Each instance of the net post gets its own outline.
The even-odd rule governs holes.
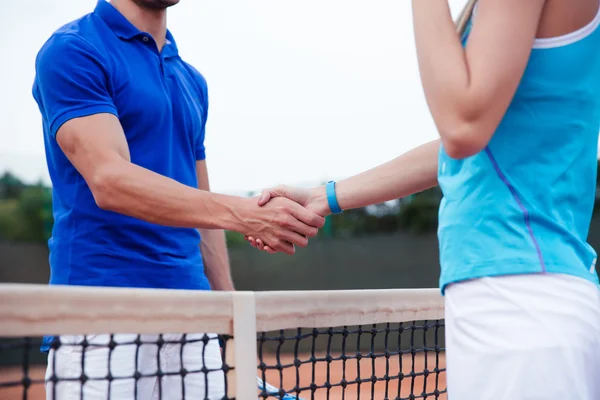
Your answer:
[[[227,364],[234,366],[229,387],[227,397],[239,400],[256,400],[257,396],[257,383],[256,379],[257,369],[256,322],[256,310],[255,297],[253,292],[235,292],[233,295],[233,349],[226,354]]]

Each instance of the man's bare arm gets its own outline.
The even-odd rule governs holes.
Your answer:
[[[125,135],[118,119],[113,114],[97,114],[90,116],[73,119],[64,124],[57,133],[56,139],[64,153],[88,184],[98,206],[103,209],[116,212],[161,225],[210,229],[226,229],[245,233],[254,231],[256,236],[269,237],[283,251],[290,254],[294,252],[293,244],[306,247],[307,238],[315,235],[318,227],[323,227],[323,218],[290,201],[278,203],[265,212],[260,212],[255,200],[212,193],[187,186],[132,163]]]
[[[213,290],[230,291],[235,290],[231,276],[230,265],[224,231],[221,229],[199,229],[201,236],[201,250],[204,263],[205,273],[210,283]],[[196,161],[196,170],[198,181],[198,189],[206,191],[210,191],[210,187],[207,168],[206,161]]]

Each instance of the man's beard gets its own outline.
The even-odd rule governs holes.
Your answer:
[[[143,8],[155,10],[163,10],[167,8],[177,4],[180,0],[133,0],[137,5]]]

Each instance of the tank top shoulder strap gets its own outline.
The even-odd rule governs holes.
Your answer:
[[[539,38],[535,40],[533,47],[535,49],[549,49],[559,47],[567,46],[589,38],[593,37],[595,41],[600,42],[600,4],[598,10],[592,21],[580,28],[574,31],[561,36],[546,38]]]
[[[600,4],[593,20],[581,28],[567,34],[548,38],[539,38],[535,40],[533,47],[535,49],[547,49],[565,46],[572,44],[587,38],[593,35],[600,41]],[[474,7],[469,27],[463,39],[465,39],[475,16],[476,16],[478,10],[479,2],[477,2]]]

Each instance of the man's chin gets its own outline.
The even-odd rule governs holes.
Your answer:
[[[179,0],[133,0],[139,6],[148,9],[159,10],[163,10],[179,3]]]

